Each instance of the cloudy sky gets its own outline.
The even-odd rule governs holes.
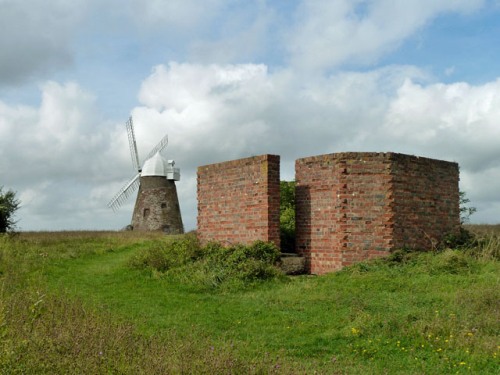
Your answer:
[[[181,180],[177,185],[186,230],[196,227],[196,166],[266,153],[279,154],[282,159],[281,179],[293,179],[295,158],[344,151],[391,151],[459,162],[461,170],[461,188],[479,210],[471,219],[477,223],[500,223],[500,0],[85,0],[0,0],[0,186],[16,191],[23,205],[17,215],[20,230],[120,229],[130,222],[134,198],[115,213],[105,205],[133,174],[124,123],[132,114],[140,156],[144,157],[166,132],[170,136],[166,154],[181,168]]]

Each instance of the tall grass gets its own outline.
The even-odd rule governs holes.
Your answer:
[[[500,260],[500,225],[473,225],[466,228],[474,234],[475,240],[473,244],[467,250],[475,257],[486,260]]]
[[[170,238],[154,234],[144,236],[133,233],[23,233],[16,239],[0,238],[0,373],[118,373],[122,374],[151,373],[278,373],[377,374],[468,373],[497,374],[499,361],[500,265],[498,261],[498,231],[480,235],[474,245],[466,249],[450,249],[426,253],[396,252],[388,258],[359,263],[340,272],[319,277],[305,276],[288,277],[286,282],[274,278],[242,288],[228,288],[222,293],[218,288],[192,287],[199,281],[191,271],[206,261],[194,247],[182,251],[182,245],[194,239],[189,237]],[[166,255],[176,240],[179,247]],[[143,267],[130,268],[135,261]]]
[[[191,335],[180,336],[174,331],[169,331],[157,337],[145,337],[137,333],[135,327],[129,323],[117,321],[116,317],[105,311],[98,311],[68,297],[37,293],[33,294],[23,293],[16,296],[1,296],[0,305],[0,335],[1,339],[0,364],[0,372],[6,374],[150,374],[211,373],[229,374],[238,373],[273,373],[277,363],[274,358],[264,358],[257,361],[241,361],[230,344],[215,344],[208,338]]]

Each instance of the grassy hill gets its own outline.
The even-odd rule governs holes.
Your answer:
[[[387,259],[362,263],[325,276],[286,276],[270,273],[261,281],[261,266],[255,258],[244,264],[241,248],[218,262],[192,251],[190,238],[128,232],[86,232],[22,233],[16,237],[0,237],[0,373],[113,373],[127,374],[184,373],[255,373],[398,374],[497,373],[499,364],[500,268],[500,227],[471,227],[482,240],[463,248],[420,253],[396,252]]]

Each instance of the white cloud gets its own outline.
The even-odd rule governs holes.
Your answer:
[[[422,72],[412,67],[393,67],[366,73],[340,73],[331,77],[306,84],[290,70],[284,70],[270,75],[265,66],[249,64],[233,65],[206,65],[172,63],[168,66],[158,66],[142,85],[139,97],[143,105],[133,111],[140,138],[149,139],[148,144],[153,146],[152,139],[158,139],[160,134],[168,131],[170,138],[169,149],[185,153],[186,161],[192,167],[202,164],[250,154],[269,152],[281,153],[285,156],[294,156],[301,152],[313,153],[324,150],[333,150],[351,145],[366,131],[365,124],[371,125],[372,116],[382,118],[390,96],[401,84],[406,77],[423,77]]]
[[[195,167],[204,164],[264,153],[281,154],[284,168],[292,168],[294,159],[305,156],[342,151],[396,151],[459,162],[462,168],[462,180],[469,181],[472,174],[479,177],[473,181],[479,181],[487,175],[500,177],[491,167],[500,163],[500,150],[497,145],[500,130],[495,121],[499,116],[500,81],[477,86],[458,83],[449,85],[428,83],[416,84],[428,80],[425,73],[414,67],[394,66],[367,72],[344,72],[306,84],[290,69],[271,74],[261,65],[204,65],[172,63],[168,66],[159,66],[144,82],[139,95],[144,106],[134,109],[134,115],[144,126],[140,138],[157,139],[164,131],[170,134],[169,153],[183,169],[183,180],[178,185],[182,200],[191,202],[187,209],[190,223],[194,223],[195,203]],[[488,187],[471,183],[466,186],[471,196],[478,200],[492,199]],[[477,215],[485,220],[495,221],[495,218]],[[284,174],[290,178],[294,173],[285,169]],[[490,182],[496,189],[500,188],[500,182]]]
[[[265,66],[248,64],[223,66],[213,65],[207,66],[192,64],[181,64],[171,63],[168,67],[158,66],[150,77],[145,80],[138,97],[145,106],[133,111],[137,121],[147,123],[148,130],[139,131],[139,136],[145,138],[153,136],[149,130],[161,127],[169,132],[171,144],[176,144],[176,148],[186,149],[194,144],[198,145],[196,155],[215,155],[209,159],[214,160],[214,156],[223,154],[229,150],[235,150],[235,144],[240,147],[240,152],[249,152],[248,147],[254,138],[266,132],[266,124],[261,124],[258,115],[268,104],[267,98],[272,92],[273,88]],[[195,154],[189,159],[194,160]]]
[[[500,137],[500,128],[497,123],[500,116],[500,80],[477,86],[472,86],[465,83],[420,85],[407,80],[398,91],[387,112],[381,134],[402,147],[419,149],[430,155],[447,157],[460,162],[464,171],[473,172],[484,170],[498,164],[500,157],[500,149],[497,144]]]
[[[377,0],[373,1],[361,0],[342,0],[331,2],[319,0],[302,1],[297,13],[297,19],[295,27],[289,31],[289,48],[292,64],[300,69],[310,70],[323,69],[344,64],[365,64],[373,62],[385,53],[396,48],[407,38],[440,14],[447,12],[470,12],[479,8],[485,2],[481,0],[461,0],[457,1],[415,0],[398,1],[392,0]]]
[[[125,165],[124,159],[129,156],[126,148],[122,154],[113,155],[115,144],[123,143],[126,147],[126,133],[114,139],[116,126],[104,121],[99,117],[94,97],[74,83],[61,84],[54,82],[47,82],[41,88],[42,99],[39,108],[24,106],[10,106],[0,101],[0,149],[2,153],[0,160],[0,173],[3,177],[2,183],[18,192],[22,202],[22,208],[19,213],[23,218],[19,225],[35,229],[47,228],[43,223],[57,221],[63,229],[83,227],[97,228],[104,223],[81,222],[82,216],[95,208],[96,201],[89,191],[100,184],[109,182],[109,178],[117,175],[114,165],[118,165],[119,174]]]
[[[143,158],[165,133],[169,134],[168,157],[176,160],[183,176],[178,188],[186,229],[196,226],[196,167],[205,164],[265,153],[281,154],[284,168],[292,169],[294,159],[310,155],[343,151],[394,151],[458,161],[462,167],[462,181],[471,198],[483,205],[499,204],[494,194],[500,187],[500,153],[497,143],[500,136],[496,120],[500,114],[500,80],[479,86],[464,84],[418,84],[413,81],[425,78],[425,74],[413,67],[389,67],[365,73],[344,72],[305,85],[293,71],[286,70],[270,74],[264,65],[205,65],[172,63],[167,66],[158,66],[142,85],[139,96],[143,105],[133,110],[138,147]],[[61,84],[49,82],[42,86],[42,100],[39,108],[9,106],[0,101],[0,147],[7,158],[1,158],[0,167],[6,185],[15,187],[23,201],[23,224],[39,230],[45,221],[61,224],[60,230],[74,227],[97,228],[120,228],[128,223],[133,199],[115,216],[104,207],[124,181],[133,175],[124,124],[108,124],[99,119],[94,97],[74,83]],[[486,212],[476,215],[484,221],[495,221]],[[285,176],[293,177],[293,170],[283,170]]]
[[[168,132],[170,143],[165,152],[181,169],[182,179],[177,185],[186,229],[193,229],[196,225],[196,168],[201,165],[265,153],[282,155],[282,173],[284,178],[293,178],[293,161],[300,157],[342,151],[393,151],[457,161],[462,166],[462,186],[480,210],[475,216],[479,221],[496,222],[494,206],[500,204],[496,193],[500,188],[500,152],[497,145],[500,131],[496,121],[500,114],[500,80],[477,86],[460,83],[445,85],[425,82],[426,75],[415,67],[394,66],[367,72],[343,72],[305,84],[291,69],[269,73],[265,65],[207,65],[171,63],[167,66],[158,66],[143,83],[139,95],[142,105],[133,110],[137,142],[142,157]],[[0,148],[7,158],[0,158],[0,171],[5,178],[3,184],[18,191],[23,201],[20,225],[31,229],[47,229],[43,223],[50,222],[53,229],[87,228],[121,228],[130,221],[134,198],[115,215],[105,205],[125,181],[133,175],[124,124],[108,124],[99,118],[94,97],[74,83],[63,84],[49,82],[42,86],[42,100],[39,108],[9,106],[0,101]]]
[[[81,176],[81,171],[95,168],[86,158],[93,156],[96,150],[103,150],[109,139],[103,135],[101,127],[102,121],[97,114],[94,97],[83,90],[76,83],[68,83],[63,85],[53,82],[47,82],[41,87],[42,97],[40,107],[36,109],[31,107],[10,107],[3,103],[0,107],[0,117],[3,124],[4,131],[10,133],[3,143],[0,139],[4,151],[22,165],[23,169],[11,171],[16,175],[25,174],[27,169],[33,177],[42,178],[55,175],[75,176]]]
[[[464,83],[420,85],[407,79],[396,93],[387,109],[381,125],[367,143],[372,146],[380,146],[393,151],[402,152],[458,162],[461,169],[461,187],[472,201],[472,205],[478,207],[478,212],[472,217],[472,221],[495,223],[499,220],[498,215],[500,183],[500,149],[498,141],[500,137],[500,127],[497,122],[500,117],[500,80],[475,86]]]

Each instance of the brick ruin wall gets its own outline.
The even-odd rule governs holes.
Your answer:
[[[460,223],[459,215],[458,164],[449,162],[393,153],[339,153],[304,158],[296,161],[296,251],[305,257],[308,272],[318,274],[334,271],[355,262],[386,255],[392,250],[405,247],[419,249],[429,249],[445,235],[458,231]],[[198,168],[198,235],[203,243],[212,240],[224,243],[250,243],[256,240],[272,241],[279,246],[279,156],[264,155],[205,166]]]
[[[458,164],[444,161],[398,154],[391,154],[392,190],[394,202],[392,210],[394,214],[394,248],[401,248],[405,247],[421,249],[431,249],[442,240],[444,235],[458,232],[460,227],[459,186],[459,169]]]
[[[339,153],[305,158],[296,161],[296,233],[297,252],[306,258],[306,266],[309,272],[319,274],[337,270],[352,263],[375,257],[387,255],[390,251],[400,248],[429,249],[446,235],[457,231],[459,227],[458,165],[454,163],[393,153]]]
[[[364,154],[363,158],[354,153],[343,153],[317,156],[296,160],[296,236],[297,252],[306,257],[306,265],[311,273],[319,274],[339,269],[354,262],[368,258],[385,254],[392,245],[392,232],[393,216],[390,209],[388,198],[390,179],[389,164],[386,159],[375,154]]]
[[[197,233],[202,243],[210,241],[216,241],[226,244],[238,243],[249,244],[257,240],[273,242],[279,247],[280,243],[279,230],[279,221],[280,157],[275,155],[262,155],[253,157],[198,167],[197,175],[198,219]]]

